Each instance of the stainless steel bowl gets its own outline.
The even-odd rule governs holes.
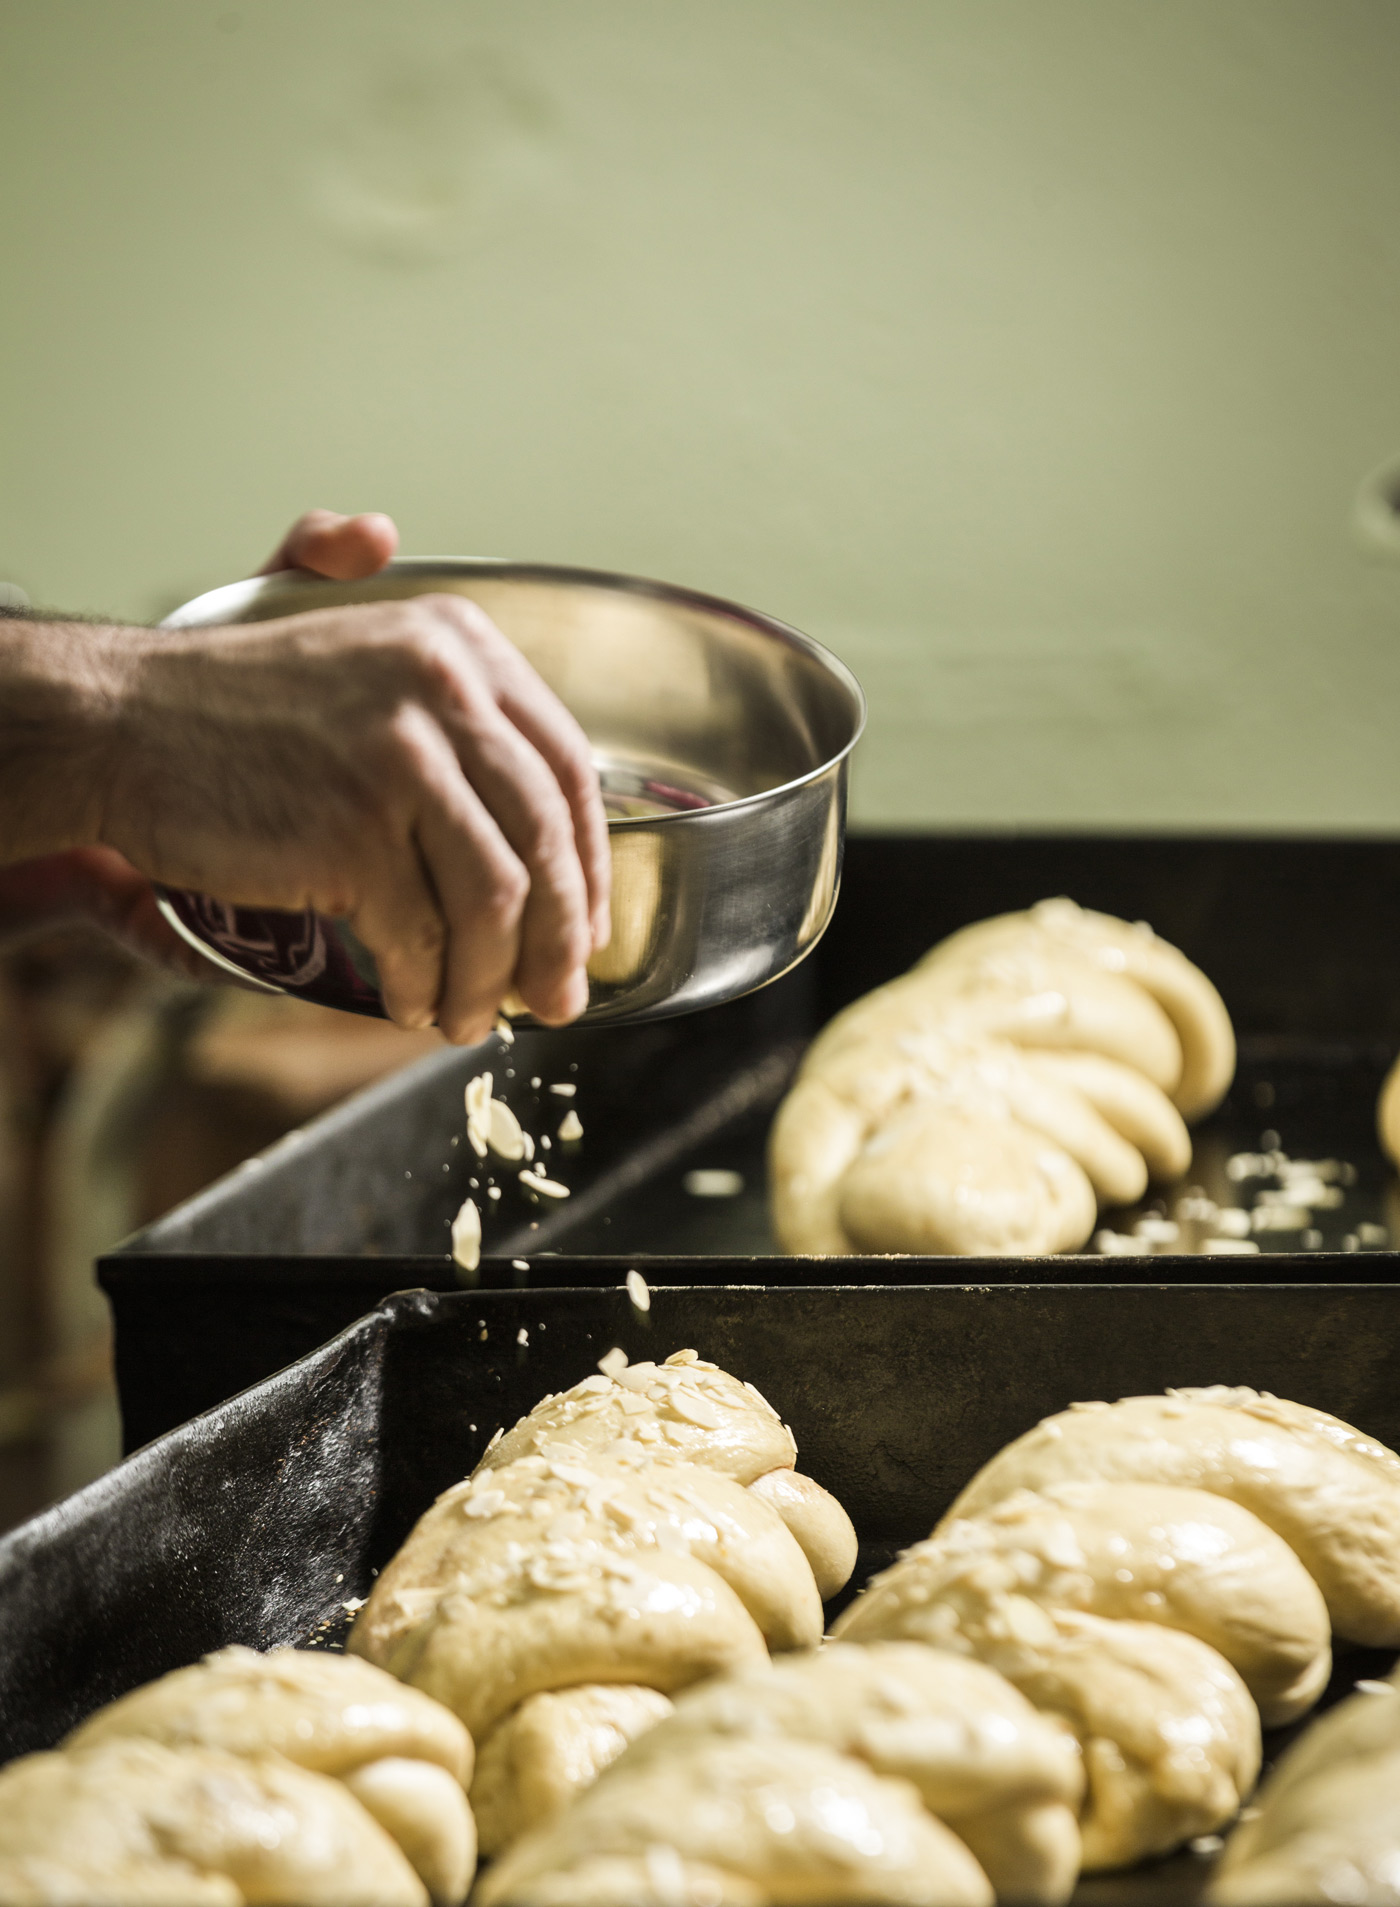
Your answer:
[[[850,756],[864,723],[864,696],[851,673],[819,644],[770,617],[693,591],[624,576],[503,561],[423,558],[401,560],[370,580],[339,584],[297,571],[238,583],[202,595],[167,618],[169,628],[253,622],[329,606],[446,591],[469,597],[486,611],[578,718],[592,745],[609,811],[614,874],[611,944],[591,962],[587,1022],[639,1021],[676,1015],[736,998],[784,974],[808,953],[827,925],[839,889]],[[342,921],[233,905],[169,889],[160,903],[168,921],[215,964],[272,989],[369,1015],[384,1013],[372,960]]]

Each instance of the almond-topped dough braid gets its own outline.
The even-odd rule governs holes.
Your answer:
[[[939,945],[914,970],[845,1008],[814,1041],[774,1123],[770,1144],[770,1187],[774,1227],[784,1248],[796,1252],[1036,1253],[1078,1248],[1093,1231],[1098,1206],[1132,1204],[1152,1180],[1171,1181],[1188,1169],[1192,1148],[1183,1115],[1197,1119],[1219,1102],[1234,1071],[1234,1040],[1225,1008],[1205,975],[1149,930],[1055,901],[964,930]]]
[[[493,1851],[590,1780],[665,1708],[664,1698],[712,1675],[765,1662],[769,1650],[810,1649],[822,1637],[822,1598],[843,1586],[855,1561],[855,1534],[839,1503],[796,1470],[793,1437],[761,1394],[688,1351],[659,1364],[627,1365],[618,1351],[602,1361],[606,1369],[542,1403],[492,1444],[473,1475],[438,1498],[378,1579],[349,1639],[349,1649],[438,1698],[463,1720],[483,1751],[481,1783]]]
[[[1207,1896],[1213,1907],[1271,1907],[1276,1903],[1360,1902],[1361,1907],[1388,1907],[1397,1897],[1400,1868],[1400,1685],[1394,1671],[1384,1680],[1358,1683],[1357,1692],[1321,1717],[1287,1749],[1261,1789],[1255,1809],[1232,1831]]]
[[[1060,1907],[1074,1887],[1081,1861],[1076,1815],[1085,1781],[1078,1744],[1070,1730],[1040,1713],[990,1668],[915,1644],[894,1643],[863,1648],[834,1645],[715,1679],[678,1697],[673,1713],[635,1740],[588,1790],[518,1840],[482,1881],[482,1907],[600,1899],[605,1874],[624,1900],[660,1907],[670,1900],[736,1900],[752,1906],[821,1901],[991,1902],[992,1896],[1034,1907]]]
[[[1068,1719],[1083,1743],[1089,1790],[1082,1825],[1086,1866],[1118,1865],[1225,1826],[1246,1797],[1259,1765],[1259,1725],[1295,1721],[1322,1695],[1331,1667],[1331,1632],[1374,1646],[1400,1647],[1400,1457],[1342,1420],[1316,1409],[1242,1387],[1211,1386],[1073,1407],[1040,1423],[991,1459],[966,1487],[930,1538],[907,1551],[843,1612],[834,1633],[852,1642],[904,1637],[967,1653],[994,1666],[1035,1703]],[[1241,1879],[1239,1900],[1266,1898]]]
[[[335,1777],[398,1845],[439,1907],[451,1907],[465,1897],[475,1868],[476,1834],[466,1794],[473,1772],[473,1742],[459,1719],[440,1704],[363,1660],[284,1648],[265,1653],[234,1645],[144,1685],[99,1710],[67,1738],[64,1751],[80,1754],[119,1740],[142,1739],[179,1751],[197,1747],[245,1757],[276,1755],[322,1775]]]
[[[116,1738],[83,1749],[27,1755],[0,1771],[0,1900],[14,1907],[66,1907],[99,1902],[105,1907],[236,1907],[295,1902],[298,1907],[428,1907],[429,1893],[399,1846],[339,1780],[297,1766],[278,1754],[241,1756],[199,1746],[172,1748],[152,1739]]]

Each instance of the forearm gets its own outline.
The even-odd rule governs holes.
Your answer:
[[[110,771],[120,673],[118,660],[121,632],[103,624],[40,619],[11,612],[0,616],[0,866],[100,841],[104,787]]]

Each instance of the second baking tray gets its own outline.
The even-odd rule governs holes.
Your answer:
[[[688,1346],[760,1387],[794,1428],[802,1467],[844,1501],[861,1539],[856,1585],[932,1525],[970,1475],[1004,1443],[1067,1402],[1215,1382],[1252,1384],[1340,1414],[1392,1445],[1400,1443],[1400,1288],[1392,1283],[1311,1284],[1278,1263],[1273,1282],[1025,1282],[814,1288],[661,1287],[643,1315],[616,1289],[397,1295],[301,1362],[143,1449],[103,1479],[0,1541],[0,1759],[52,1744],[94,1708],[134,1685],[228,1643],[335,1647],[345,1632],[348,1612],[436,1494],[474,1466],[492,1435],[550,1392],[577,1382],[616,1343],[636,1362]],[[1187,1853],[1149,1868],[1084,1884],[1080,1900],[1131,1904],[1194,1899],[1206,1866]],[[1390,1668],[1388,1654],[1340,1655],[1333,1693]]]
[[[129,1240],[100,1267],[116,1315],[118,1359],[130,1441],[139,1441],[318,1344],[386,1292],[406,1284],[452,1288],[447,1227],[480,1171],[464,1140],[462,1090],[471,1074],[489,1065],[499,1091],[536,1133],[553,1130],[567,1105],[580,1111],[586,1135],[577,1153],[552,1152],[574,1192],[564,1205],[530,1202],[506,1173],[501,1200],[486,1205],[484,1282],[615,1283],[634,1264],[654,1283],[705,1280],[843,1282],[887,1275],[870,1260],[799,1269],[773,1262],[762,1162],[768,1124],[809,1037],[845,1002],[904,969],[933,942],[963,923],[1061,892],[1129,919],[1147,917],[1220,984],[1241,1036],[1241,1070],[1227,1104],[1198,1132],[1195,1177],[1221,1203],[1235,1198],[1226,1161],[1276,1136],[1292,1155],[1334,1157],[1357,1173],[1306,1240],[1313,1278],[1351,1277],[1347,1247],[1378,1261],[1375,1275],[1393,1276],[1391,1175],[1374,1140],[1374,1097],[1400,1036],[1400,849],[1393,842],[1230,838],[862,835],[850,840],[842,896],[829,932],[812,957],[787,980],[732,1006],[654,1027],[523,1034],[511,1050],[446,1051],[350,1101]],[[736,1197],[699,1198],[686,1188],[694,1167],[729,1173]],[[961,1261],[913,1260],[897,1276],[966,1278]],[[1299,1249],[1300,1237],[1262,1235],[1264,1251]],[[1117,1276],[1177,1276],[1165,1259]],[[1014,1260],[986,1268],[989,1280],[1027,1274]],[[1056,1261],[1038,1261],[1034,1276],[1064,1276]]]

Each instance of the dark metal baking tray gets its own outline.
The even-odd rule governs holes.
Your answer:
[[[1392,1444],[1400,1443],[1400,1286],[1390,1282],[1312,1283],[1308,1260],[1269,1260],[1270,1281],[1204,1281],[1200,1259],[1171,1267],[1177,1282],[1122,1282],[1113,1263],[1073,1262],[1065,1279],[860,1286],[662,1286],[643,1315],[615,1288],[396,1295],[299,1363],[146,1447],[98,1482],[0,1541],[0,1758],[53,1744],[85,1714],[126,1689],[224,1644],[336,1646],[346,1627],[345,1602],[360,1597],[434,1495],[472,1467],[492,1434],[550,1391],[577,1381],[613,1343],[637,1360],[688,1345],[758,1385],[793,1424],[803,1467],[843,1499],[862,1539],[856,1583],[929,1528],[970,1474],[1002,1444],[1067,1401],[1218,1381],[1254,1384],[1339,1413]],[[1187,1854],[1155,1867],[1085,1884],[1083,1901],[1134,1903],[1194,1899],[1204,1863]],[[1372,1652],[1340,1659],[1334,1693],[1388,1668],[1391,1658]]]
[[[1194,1178],[1222,1203],[1232,1197],[1225,1161],[1275,1132],[1292,1155],[1340,1157],[1357,1168],[1343,1205],[1319,1218],[1310,1276],[1352,1277],[1348,1240],[1379,1261],[1374,1275],[1400,1276],[1400,1257],[1361,1242],[1388,1235],[1392,1176],[1373,1135],[1375,1095],[1400,1036],[1400,844],[1383,840],[1169,837],[855,835],[849,842],[842,896],[829,932],[807,964],[769,989],[725,1008],[652,1027],[522,1033],[511,1051],[444,1052],[360,1095],[130,1239],[99,1266],[116,1315],[118,1365],[130,1444],[192,1413],[322,1342],[386,1292],[408,1283],[452,1289],[447,1229],[478,1168],[463,1139],[462,1087],[486,1063],[522,1119],[538,1133],[565,1108],[547,1085],[575,1083],[586,1138],[562,1170],[574,1193],[562,1207],[530,1202],[506,1174],[501,1202],[486,1209],[484,1284],[614,1283],[634,1264],[655,1284],[706,1278],[776,1281],[971,1275],[965,1261],[908,1260],[897,1274],[870,1261],[840,1269],[773,1263],[762,1157],[770,1117],[812,1033],[846,1002],[904,969],[933,942],[965,922],[1061,893],[1130,919],[1145,917],[1201,964],[1221,988],[1241,1036],[1241,1069],[1227,1104],[1198,1132]],[[694,1166],[728,1168],[744,1181],[735,1199],[696,1199],[684,1187]],[[150,1373],[166,1357],[181,1363],[180,1385],[159,1393]],[[1012,1260],[979,1270],[990,1281],[1027,1274]],[[1177,1275],[1161,1257],[1119,1277]],[[1261,1238],[1264,1252],[1297,1250],[1297,1237]],[[1035,1276],[1063,1277],[1063,1261],[1038,1260]]]

